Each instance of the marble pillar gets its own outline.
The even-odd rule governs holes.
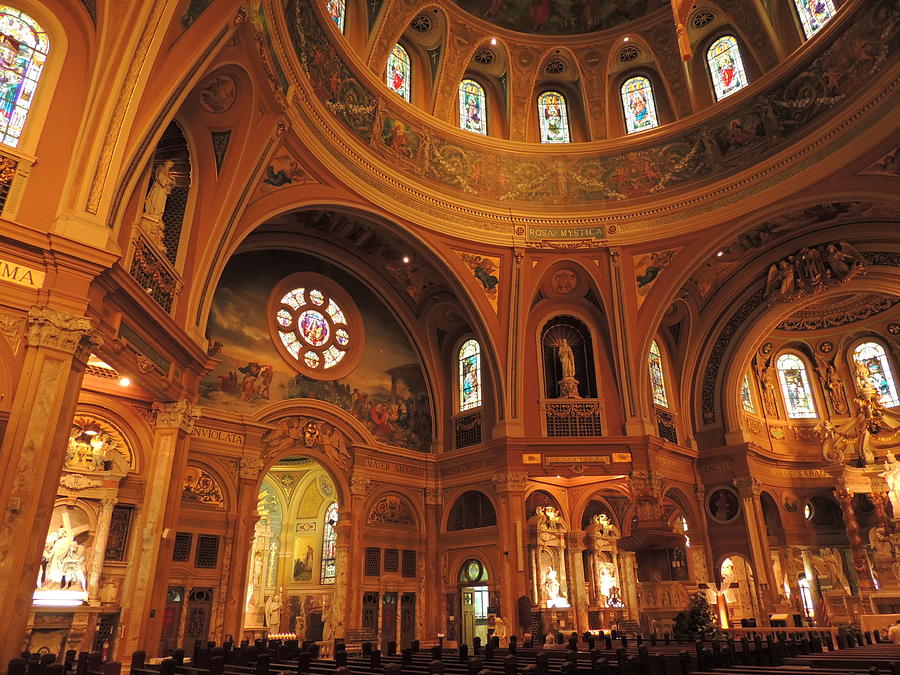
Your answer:
[[[156,656],[158,651],[169,579],[172,550],[179,515],[188,448],[194,424],[200,413],[199,408],[184,400],[166,403],[155,403],[156,420],[154,425],[153,446],[148,454],[151,460],[147,473],[141,518],[135,533],[141,537],[138,555],[132,559],[132,568],[123,594],[121,628],[121,635],[116,654],[120,659],[139,649],[145,650],[149,656]]]
[[[102,497],[100,511],[98,517],[96,534],[92,546],[88,583],[89,603],[93,605],[99,605],[99,599],[98,595],[100,578],[104,561],[112,514],[117,500],[114,496]]]
[[[65,457],[65,451],[87,358],[100,339],[92,331],[90,319],[46,307],[34,306],[28,314],[24,357],[0,451],[0,583],[4,591],[0,596],[0,614],[3,618],[5,640],[0,641],[0,668],[19,654],[31,608],[31,600]]]
[[[250,457],[241,459],[237,492],[237,516],[231,546],[231,569],[225,590],[222,636],[229,634],[235,637],[241,634],[247,593],[249,556],[253,543],[256,524],[258,520],[257,503],[259,492],[259,477],[262,461],[257,458]]]
[[[504,620],[510,634],[524,631],[525,627],[518,626],[518,598],[526,585],[526,578],[524,566],[519,564],[523,557],[519,551],[521,534],[524,530],[525,501],[524,492],[527,486],[527,472],[504,472],[491,477],[498,501],[499,573],[500,615]]]
[[[336,572],[331,612],[331,634],[330,639],[342,638],[346,637],[347,617],[347,600],[349,592],[358,592],[360,587],[350,587],[349,582],[351,537],[354,525],[354,513],[345,511],[341,513],[341,518],[335,526],[336,538],[335,564]],[[326,641],[330,636],[325,636]]]
[[[587,603],[585,577],[585,572],[583,568],[583,558],[582,554],[583,538],[572,532],[568,532],[566,554],[569,572],[568,596],[576,622],[577,630],[580,634],[588,629]]]
[[[748,535],[757,594],[754,604],[757,604],[760,615],[758,619],[766,622],[773,606],[775,601],[771,584],[772,572],[771,553],[769,549],[767,532],[765,522],[761,510],[759,482],[753,477],[735,479],[735,483],[741,499],[742,511]]]
[[[365,549],[362,538],[365,516],[365,501],[371,486],[371,480],[360,473],[353,474],[350,483],[349,504],[341,505],[341,519],[345,517],[344,510],[345,506],[348,514],[355,514],[359,522],[358,526],[351,527],[343,540],[357,556],[355,560],[351,559],[348,552],[349,568],[346,572],[347,596],[345,602],[345,609],[344,626],[352,628],[361,626],[362,620],[362,591]],[[337,544],[342,543],[339,536]]]
[[[442,611],[425,611],[426,607],[440,608],[443,604],[442,592],[447,579],[442,578],[439,546],[441,518],[442,494],[438,488],[425,488],[424,494],[426,521],[422,535],[425,541],[424,550],[424,579],[421,579],[417,610],[417,623],[422,616],[423,633],[416,636],[421,640],[432,639],[439,633],[445,632]]]

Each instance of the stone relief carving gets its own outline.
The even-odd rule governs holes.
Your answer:
[[[26,342],[29,346],[50,348],[74,354],[78,357],[85,357],[103,341],[92,329],[91,322],[87,317],[78,316],[43,306],[33,306],[29,312],[27,322]]]
[[[26,321],[24,317],[3,313],[0,316],[0,334],[5,338],[14,354],[17,353],[20,340],[24,331]]]
[[[59,481],[59,485],[70,490],[82,490],[102,486],[102,482],[98,480],[89,478],[82,474],[63,474]]]
[[[182,495],[183,500],[197,502],[201,504],[225,508],[225,501],[220,486],[213,476],[201,468],[189,465],[186,469]]]
[[[856,248],[844,241],[816,247],[806,247],[770,266],[767,278],[765,295],[770,305],[776,302],[788,302],[798,298],[814,295],[843,284],[864,271],[866,263]]]
[[[528,476],[527,472],[509,472],[496,474],[490,479],[496,492],[502,491],[523,490],[527,487],[528,480]]]
[[[180,428],[187,433],[191,433],[197,420],[201,415],[201,408],[183,399],[175,402],[154,402],[152,408],[155,413],[155,427],[160,428],[169,428],[173,427]]]
[[[403,526],[415,526],[415,518],[408,504],[401,497],[394,495],[386,495],[377,501],[370,512],[367,520],[371,524],[377,523],[388,524]]]
[[[241,457],[239,465],[239,474],[241,479],[256,480],[263,466],[263,462],[260,458],[252,457]]]
[[[352,462],[346,439],[343,433],[331,424],[319,420],[297,416],[281,418],[275,423],[275,427],[262,435],[262,443],[265,457],[295,449],[304,449],[317,450],[345,471],[349,470]]]

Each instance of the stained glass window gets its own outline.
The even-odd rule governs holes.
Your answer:
[[[409,55],[405,48],[398,44],[395,44],[390,54],[387,62],[386,81],[388,87],[407,101],[410,101],[410,78],[411,68]]]
[[[470,338],[460,347],[458,359],[459,381],[459,412],[475,408],[482,404],[481,389],[480,346],[476,340]]]
[[[14,147],[18,145],[33,99],[36,88],[49,51],[49,38],[40,26],[26,14],[9,6],[0,5],[0,141]]]
[[[817,416],[811,388],[809,382],[805,365],[799,357],[793,354],[782,354],[777,361],[777,367],[788,418],[813,418]]]
[[[810,38],[828,22],[835,15],[835,8],[832,0],[794,0],[795,5],[806,37]]]
[[[551,91],[541,94],[538,98],[538,110],[541,139],[541,143],[570,143],[570,135],[566,101],[564,95]]]
[[[745,373],[742,381],[741,390],[741,402],[744,410],[750,413],[756,413],[752,397],[749,376]]]
[[[351,343],[351,331],[344,313],[336,301],[319,289],[299,287],[291,290],[284,294],[275,312],[275,323],[281,343],[295,359],[301,360],[308,368],[317,370],[332,368],[343,360]]]
[[[336,571],[336,531],[334,526],[338,521],[338,508],[336,503],[332,503],[326,511],[324,519],[322,550],[322,563],[321,584],[331,584],[335,583]]]
[[[744,87],[748,84],[737,41],[732,35],[726,35],[713,42],[707,51],[707,60],[714,87],[717,100],[721,100],[726,97]]]
[[[873,342],[867,342],[859,345],[854,349],[853,354],[854,361],[868,370],[871,380],[880,394],[880,401],[884,406],[891,407],[900,405],[900,400],[886,353],[883,345]]]
[[[654,340],[651,344],[649,356],[649,365],[651,384],[654,404],[665,407],[668,407],[664,378],[662,360],[660,351],[657,342]]]
[[[465,79],[459,85],[459,112],[460,128],[487,136],[486,110],[486,99],[483,87],[473,80]]]
[[[659,125],[651,83],[647,77],[641,76],[634,76],[625,81],[621,88],[621,94],[627,133],[631,134],[653,128]]]
[[[326,0],[326,10],[331,18],[333,19],[342,33],[344,30],[344,25],[346,10],[346,0]]]

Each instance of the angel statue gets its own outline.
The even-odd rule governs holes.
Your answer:
[[[774,295],[781,297],[785,297],[795,290],[796,274],[793,265],[787,260],[781,260],[779,263],[771,265],[767,276],[766,293],[766,297],[770,297]]]

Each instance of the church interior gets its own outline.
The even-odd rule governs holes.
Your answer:
[[[723,642],[788,630],[812,641],[865,634],[885,640],[900,611],[900,4],[885,0],[9,0],[0,7],[0,594],[0,673],[22,656],[70,666],[65,653],[82,653],[141,672],[180,650],[298,645],[324,662],[375,646],[387,657],[414,648],[460,653],[577,639],[581,649],[604,636],[719,636]]]

